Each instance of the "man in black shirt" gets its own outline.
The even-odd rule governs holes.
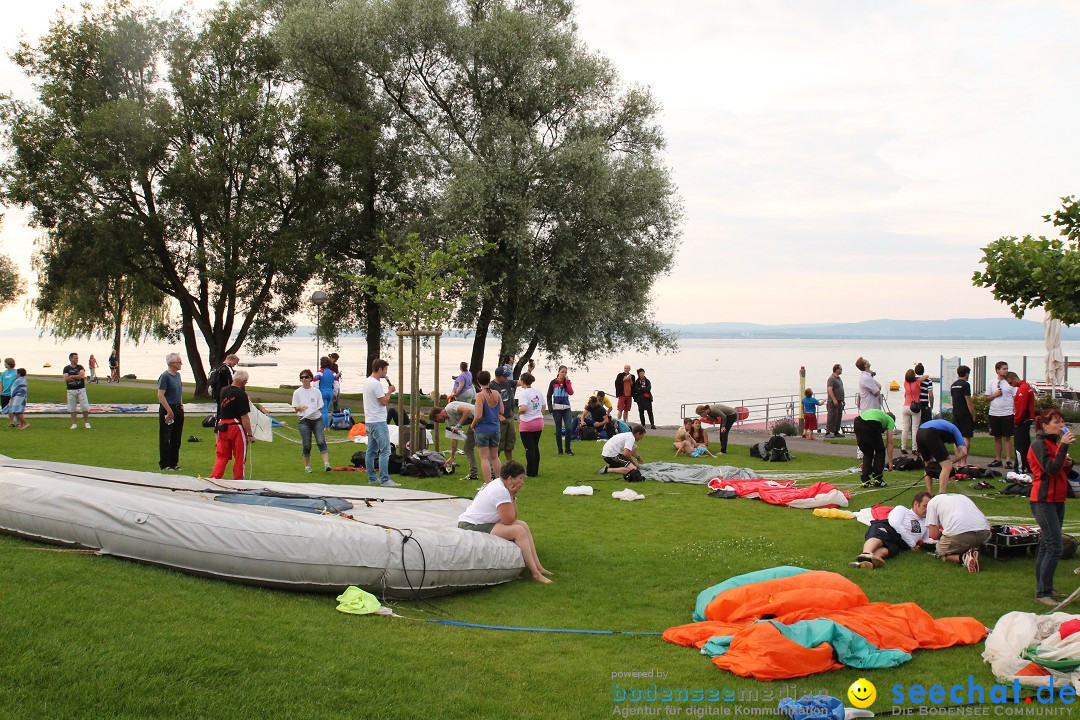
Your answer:
[[[953,424],[959,429],[969,448],[974,430],[974,408],[971,389],[968,379],[970,372],[970,368],[964,364],[957,368],[958,379],[950,386],[954,419]]]
[[[72,423],[70,429],[77,429],[77,409],[81,409],[86,429],[90,429],[89,416],[89,405],[85,385],[85,369],[78,362],[78,353],[69,353],[69,364],[63,368],[62,373],[67,386],[67,403]]]

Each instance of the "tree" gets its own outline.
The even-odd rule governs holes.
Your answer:
[[[25,292],[25,283],[20,275],[14,262],[7,255],[0,255],[0,310],[13,303]]]
[[[991,288],[996,299],[1009,305],[1011,312],[1020,319],[1029,308],[1043,307],[1051,315],[1066,325],[1080,324],[1080,293],[1076,292],[1080,284],[1080,204],[1073,195],[1061,198],[1062,208],[1051,215],[1044,216],[1043,220],[1059,228],[1060,237],[1054,238],[1025,236],[1022,240],[1012,236],[1001,237],[984,248],[982,262],[986,270],[974,272],[973,285]]]
[[[118,374],[122,374],[121,339],[125,332],[136,344],[147,335],[162,339],[170,335],[168,306],[162,293],[144,282],[119,272],[119,266],[100,254],[90,255],[83,249],[109,245],[124,228],[92,223],[67,222],[50,229],[34,257],[33,264],[39,280],[39,294],[33,301],[40,327],[48,329],[58,337],[111,338]],[[105,232],[106,237],[99,239],[93,236]]]
[[[9,201],[31,207],[34,224],[50,230],[86,222],[126,228],[119,235],[94,234],[95,245],[83,249],[91,257],[111,258],[119,274],[166,295],[177,312],[197,393],[206,392],[206,370],[198,344],[199,336],[206,343],[211,367],[246,345],[252,353],[272,349],[272,341],[294,329],[291,318],[317,265],[309,243],[309,224],[325,178],[325,169],[310,156],[318,112],[292,91],[261,14],[251,4],[221,5],[196,29],[178,14],[166,23],[147,11],[116,1],[95,15],[87,8],[75,23],[59,17],[37,46],[22,45],[14,58],[40,87],[36,104],[5,101],[2,111],[11,158],[4,167],[4,191]],[[71,236],[62,230],[53,236],[60,242]]]
[[[669,346],[673,343],[650,318],[649,295],[653,281],[671,267],[680,212],[668,174],[658,158],[664,140],[655,123],[656,105],[645,90],[624,90],[609,63],[587,51],[577,39],[569,3],[560,0],[514,3],[504,0],[462,1],[278,0],[289,41],[286,52],[307,77],[335,77],[347,87],[366,85],[378,90],[422,142],[419,150],[435,164],[429,183],[439,200],[432,206],[445,235],[470,234],[493,248],[470,264],[470,273],[486,291],[459,304],[456,323],[475,329],[472,367],[480,367],[489,331],[500,332],[504,352],[524,351],[522,362],[537,348],[586,358],[598,349],[629,343]]]

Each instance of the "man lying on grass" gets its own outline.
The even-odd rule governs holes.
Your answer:
[[[932,496],[930,492],[919,492],[914,497],[910,509],[903,506],[896,506],[889,512],[887,520],[874,520],[866,533],[862,553],[849,565],[863,569],[876,569],[884,567],[886,558],[893,557],[903,551],[910,549],[917,551],[919,543],[926,540],[928,536],[928,527],[924,521],[928,504]]]
[[[542,566],[536,553],[534,540],[528,525],[517,518],[516,496],[523,486],[525,479],[525,469],[520,462],[511,460],[502,465],[499,478],[485,484],[478,492],[472,503],[459,517],[458,528],[487,533],[512,541],[520,548],[524,561],[534,580],[547,584],[552,582],[546,575],[552,574]]]

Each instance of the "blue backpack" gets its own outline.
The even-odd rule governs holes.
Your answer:
[[[339,412],[332,412],[330,415],[331,421],[330,425],[331,429],[344,430],[350,430],[354,424],[354,420],[352,419],[351,412],[348,408],[344,408]]]

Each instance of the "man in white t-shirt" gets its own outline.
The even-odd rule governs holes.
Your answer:
[[[876,569],[884,566],[886,558],[892,557],[907,549],[918,550],[919,543],[925,541],[928,535],[924,520],[928,503],[932,497],[931,493],[923,491],[914,496],[911,507],[897,506],[890,511],[886,520],[876,520],[872,522],[865,535],[865,540],[861,554],[849,565],[863,569]]]
[[[390,451],[390,445],[387,418],[387,406],[390,394],[396,390],[395,386],[388,382],[385,391],[381,382],[386,376],[389,363],[384,359],[379,358],[373,361],[371,375],[365,379],[363,397],[367,438],[366,465],[370,484],[379,484],[386,487],[401,487],[398,483],[390,480],[388,470]],[[378,466],[378,481],[375,474]]]
[[[927,505],[926,521],[930,538],[937,541],[937,556],[945,562],[962,564],[971,572],[979,572],[978,548],[990,539],[990,526],[986,518],[970,498],[965,495],[948,493],[934,496]]]
[[[631,432],[619,433],[607,440],[603,446],[602,453],[605,465],[598,470],[596,474],[615,473],[625,476],[637,471],[638,467],[643,461],[636,449],[636,444],[646,433],[645,429],[641,424],[636,424],[631,427]]]
[[[986,394],[990,401],[988,421],[989,431],[995,442],[995,460],[988,463],[989,467],[1002,467],[1002,458],[1006,458],[1005,467],[1012,467],[1013,446],[1014,424],[1014,398],[1016,390],[1006,379],[1009,371],[1008,363],[1000,361],[995,364],[996,377],[989,381]],[[1006,449],[1003,456],[1003,444]]]

